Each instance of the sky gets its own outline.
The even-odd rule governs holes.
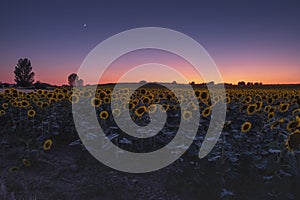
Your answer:
[[[35,80],[59,85],[66,84],[68,75],[78,70],[81,64],[91,50],[104,40],[116,34],[133,28],[146,27],[162,27],[172,29],[186,34],[201,44],[209,54],[218,67],[224,82],[236,83],[240,81],[262,82],[266,84],[289,83],[300,83],[300,1],[273,1],[269,0],[261,1],[158,1],[67,1],[55,0],[31,1],[1,0],[0,25],[0,82],[14,83],[13,69],[20,58],[30,58],[35,75]],[[115,61],[106,76],[102,78],[103,82],[116,82],[129,67],[144,62],[158,62],[171,65],[187,75],[190,81],[200,82],[203,80],[193,76],[193,71],[188,64],[177,56],[166,52],[146,50],[142,52],[132,52]],[[146,79],[153,81],[147,72],[147,75],[141,74],[134,80]],[[84,80],[87,84],[89,80]]]

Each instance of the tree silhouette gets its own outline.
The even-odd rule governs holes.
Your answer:
[[[77,74],[75,73],[73,73],[69,75],[68,78],[68,82],[70,86],[74,86],[76,81],[78,81],[79,78]]]
[[[75,73],[73,73],[68,76],[68,81],[69,85],[73,87],[74,86],[83,86],[84,84],[83,80],[78,78],[80,77]]]
[[[15,77],[15,81],[18,86],[26,87],[32,85],[32,84],[34,81],[34,72],[32,72],[32,69],[30,60],[26,58],[22,59],[19,59],[14,71]]]

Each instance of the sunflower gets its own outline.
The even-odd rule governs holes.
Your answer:
[[[30,109],[30,111],[29,109],[27,113],[28,117],[34,117],[36,113],[36,111],[32,109]]]
[[[81,93],[81,96],[86,98],[90,98],[92,95],[89,91],[85,91]]]
[[[149,98],[145,96],[145,97],[142,98],[142,103],[145,104],[149,104],[150,102],[150,98]]]
[[[264,112],[267,113],[268,113],[271,108],[271,107],[272,106],[268,105],[264,107]]]
[[[206,102],[209,98],[209,93],[206,91],[202,91],[200,95],[200,99],[202,102]]]
[[[188,104],[188,108],[192,109],[190,110],[196,111],[198,108],[195,104],[194,102],[189,102]],[[177,106],[173,105],[174,106],[176,107]]]
[[[31,104],[26,100],[22,100],[20,103],[20,107],[21,107],[25,108],[29,106]]]
[[[227,96],[224,100],[225,102],[223,103],[230,104],[231,100],[231,98]]]
[[[274,122],[273,122],[270,127],[271,130],[275,129],[274,128],[280,124],[280,122],[278,121]]]
[[[211,107],[209,107],[205,108],[202,112],[202,116],[207,117],[211,114]]]
[[[270,97],[270,98],[267,99],[267,103],[270,105],[273,104],[274,100],[274,99]]]
[[[268,118],[269,120],[273,118],[274,118],[275,114],[274,112],[269,112],[268,114]]]
[[[144,114],[146,111],[147,110],[145,106],[142,106],[138,107],[135,111],[135,115],[139,117],[141,117],[143,114],[144,116]]]
[[[140,92],[143,96],[144,95],[147,93],[147,90],[143,88],[141,90],[140,88]]]
[[[291,121],[287,124],[286,129],[286,130],[290,132],[296,129],[299,125],[299,121]]]
[[[148,112],[151,113],[155,113],[157,109],[157,105],[155,104],[153,104],[148,107]]]
[[[134,110],[133,109],[135,108],[136,104],[132,102],[130,102],[127,104],[125,103],[123,107],[124,107],[124,109]]]
[[[74,104],[78,103],[79,99],[78,95],[74,94],[73,94],[69,97],[69,101],[73,104]]]
[[[106,120],[109,116],[108,112],[106,111],[101,111],[99,115],[102,120]]]
[[[43,147],[43,148],[45,151],[50,150],[51,147],[53,143],[54,142],[50,139],[48,139],[44,142]]]
[[[9,172],[13,173],[14,172],[19,171],[19,167],[15,166],[13,168],[12,166],[9,170]]]
[[[30,167],[31,165],[30,161],[28,159],[24,159],[22,160],[23,164],[27,167]]]
[[[299,150],[300,140],[300,131],[298,130],[295,131],[288,136],[288,138],[285,143],[285,146],[288,151],[292,152],[297,149]]]
[[[192,117],[192,112],[187,110],[185,110],[182,115],[183,115],[183,119],[187,121],[191,119]]]
[[[111,100],[110,98],[106,96],[106,97],[103,98],[103,100],[105,104],[109,104]]]
[[[97,98],[98,97],[93,97],[90,101],[91,105],[94,107],[99,107],[101,104],[101,99]]]
[[[244,133],[249,132],[252,126],[251,122],[244,122],[241,127],[241,131]]]
[[[3,109],[8,109],[9,105],[8,107],[8,103],[3,103],[2,106]]]
[[[294,109],[292,112],[293,115],[300,113],[300,108],[296,108],[298,109]]]
[[[57,99],[53,98],[51,98],[47,101],[51,104],[57,102]]]
[[[5,110],[0,110],[0,116],[4,115],[6,113]]]
[[[289,104],[280,104],[279,111],[279,112],[283,113],[287,112],[289,108]]]
[[[48,93],[47,96],[48,99],[52,98],[54,95],[53,93]]]
[[[120,117],[121,111],[119,108],[116,108],[112,110],[112,113],[113,115],[118,117],[119,115]]]
[[[256,112],[256,106],[258,105],[254,104],[250,104],[249,106],[248,104],[247,110],[247,114],[250,115],[254,114],[255,110]]]
[[[169,110],[170,107],[169,104],[162,104],[162,106],[160,106],[160,110],[161,112],[165,112]]]
[[[62,93],[58,93],[56,97],[57,97],[58,100],[63,100],[65,97],[66,96]]]
[[[244,98],[243,102],[247,104],[251,102],[252,100],[253,99],[249,96],[248,96]]]
[[[263,106],[262,102],[256,102],[255,104],[256,106],[255,111],[258,112],[262,109],[262,104]]]
[[[42,108],[44,108],[50,105],[49,104],[48,102],[42,102],[41,107]]]
[[[275,112],[277,109],[277,107],[275,106],[272,107],[272,105],[269,110],[269,114],[271,112]]]

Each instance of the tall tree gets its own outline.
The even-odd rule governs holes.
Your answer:
[[[26,58],[22,59],[19,59],[19,60],[16,66],[14,71],[15,77],[15,81],[18,86],[26,87],[32,85],[32,84],[34,81],[34,72],[32,72],[32,69],[30,60]]]

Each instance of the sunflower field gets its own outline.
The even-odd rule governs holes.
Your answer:
[[[158,199],[300,199],[300,192],[296,189],[300,182],[300,88],[296,86],[292,87],[260,86],[254,87],[226,87],[226,98],[220,98],[211,94],[205,86],[194,86],[194,95],[179,86],[177,97],[170,89],[158,85],[144,86],[132,92],[126,86],[113,93],[113,86],[98,86],[95,91],[88,87],[69,88],[59,87],[54,89],[25,91],[11,88],[0,91],[0,173],[0,199]],[[189,122],[196,113],[200,113],[197,134],[191,146],[176,145],[173,149],[186,149],[184,155],[167,167],[157,171],[145,174],[131,174],[116,171],[102,164],[90,155],[77,133],[73,118],[72,107],[82,101],[88,102],[87,106],[94,107],[98,122],[109,140],[126,151],[139,152],[147,152],[162,148],[172,140],[178,131],[181,120]],[[130,120],[142,127],[151,122],[150,115],[154,113],[166,114],[167,118],[161,130],[157,130],[157,135],[149,138],[136,138],[127,134],[120,129],[113,117],[127,118],[125,110],[129,111]],[[198,154],[205,137],[211,119],[212,109],[220,101],[226,103],[226,120],[220,137],[215,147],[205,158],[199,159]],[[82,122],[87,137],[92,139],[94,135],[88,122]],[[197,98],[197,104],[189,101],[191,94]],[[184,101],[186,106],[182,108],[178,102]]]

